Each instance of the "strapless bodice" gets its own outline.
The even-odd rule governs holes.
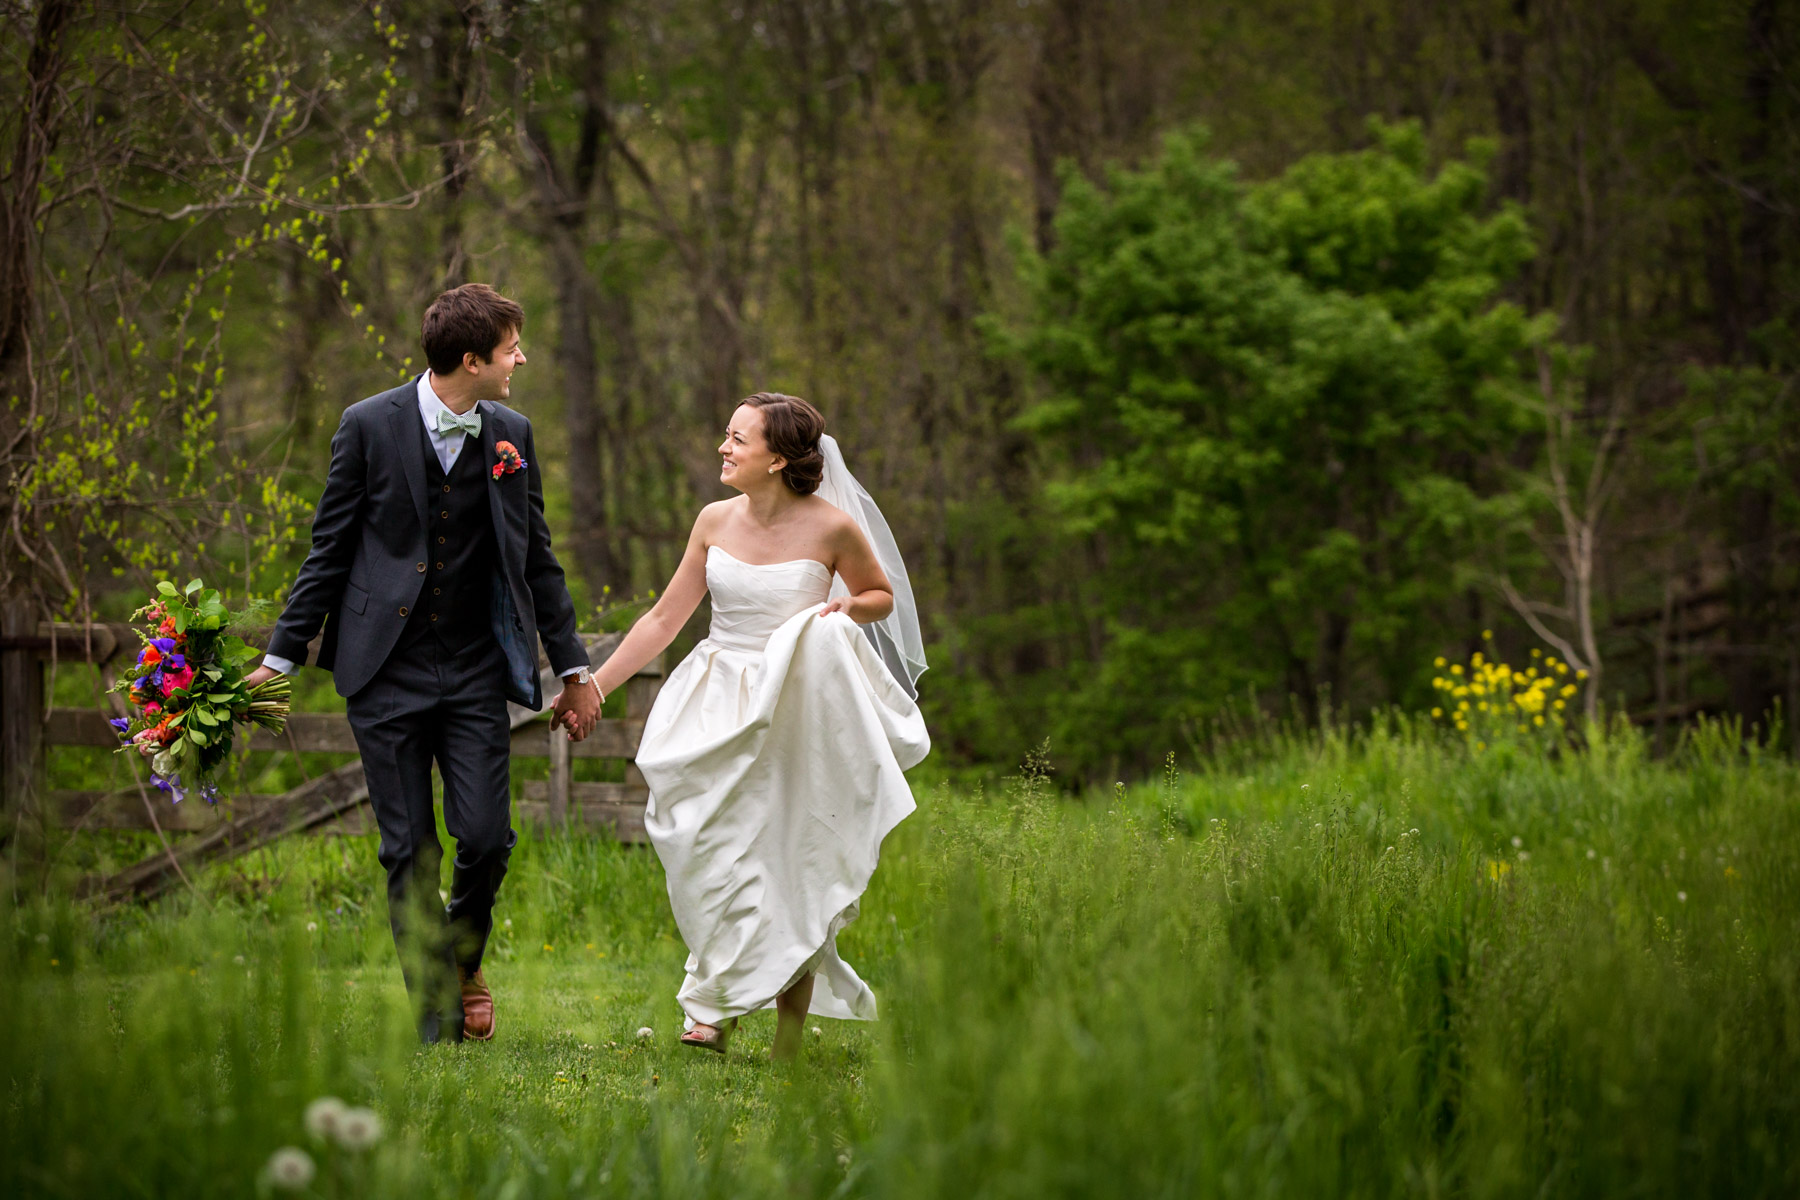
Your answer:
[[[742,562],[716,545],[708,549],[706,573],[712,611],[708,640],[733,651],[762,652],[772,634],[788,620],[810,607],[824,604],[833,578],[829,568],[817,560],[803,559],[761,565]]]

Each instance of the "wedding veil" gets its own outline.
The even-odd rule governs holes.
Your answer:
[[[917,698],[916,681],[926,668],[917,607],[906,568],[891,530],[869,492],[850,473],[836,439],[822,434],[819,445],[825,464],[818,495],[853,518],[868,539],[892,587],[894,606],[889,616],[862,627],[891,673],[913,698]],[[834,575],[828,599],[850,594],[840,577]]]

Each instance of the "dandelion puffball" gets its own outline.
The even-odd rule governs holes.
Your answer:
[[[339,1121],[348,1109],[343,1101],[333,1096],[326,1096],[315,1100],[306,1107],[303,1120],[304,1126],[313,1137],[322,1139],[332,1136],[336,1133]]]
[[[822,1038],[823,1031],[821,1027],[814,1025],[811,1029],[812,1036],[815,1038]]]
[[[348,1150],[357,1151],[368,1149],[379,1141],[383,1132],[381,1120],[375,1112],[366,1108],[348,1108],[340,1116],[336,1124],[335,1136],[339,1144]]]
[[[280,1148],[272,1154],[265,1167],[265,1176],[270,1186],[278,1189],[296,1191],[308,1187],[315,1175],[315,1166],[310,1156],[300,1148],[290,1146]]]
[[[641,1040],[647,1040],[655,1036],[652,1027],[645,1027],[640,1027],[636,1032],[636,1036]]]

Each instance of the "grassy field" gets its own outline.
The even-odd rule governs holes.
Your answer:
[[[525,838],[504,890],[490,967],[501,1023],[495,1044],[422,1049],[410,1041],[371,841],[302,839],[210,875],[159,908],[97,918],[65,904],[29,902],[4,914],[0,1195],[234,1197],[255,1194],[274,1150],[302,1146],[319,1166],[311,1194],[386,1196],[1794,1196],[1800,1180],[1800,770],[1712,731],[1657,763],[1627,734],[1558,760],[1501,746],[1475,756],[1428,730],[1394,727],[1280,742],[1201,774],[1080,800],[1058,795],[1043,777],[919,787],[920,812],[891,839],[861,918],[839,941],[882,998],[884,1021],[872,1026],[821,1021],[797,1065],[766,1062],[773,1015],[751,1018],[725,1061],[676,1047],[681,957],[654,855],[585,838]],[[301,1112],[322,1094],[375,1109],[386,1131],[374,1149],[353,1153],[309,1138]]]

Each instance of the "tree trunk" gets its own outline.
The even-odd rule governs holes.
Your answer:
[[[24,104],[0,203],[0,381],[10,380],[24,357],[34,304],[39,250],[37,224],[40,180],[57,137],[60,116],[55,103],[57,82],[67,62],[63,41],[78,8],[74,0],[46,0],[38,10],[32,45],[25,66]]]

